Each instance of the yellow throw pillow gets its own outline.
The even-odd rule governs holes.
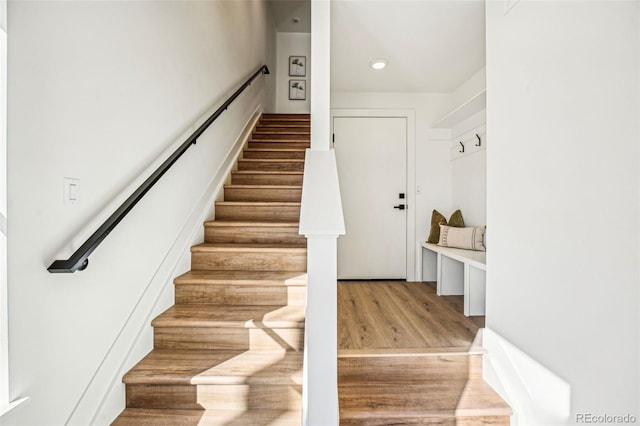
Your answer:
[[[440,232],[440,224],[446,225],[447,223],[446,218],[440,213],[434,209],[432,213],[431,224],[430,229],[430,233],[427,240],[428,243],[436,244],[439,242]]]
[[[461,212],[458,208],[451,216],[448,223],[444,224],[453,227],[461,227],[461,228],[465,227],[464,220]]]
[[[464,227],[464,222],[462,214],[459,209],[454,212],[451,216],[448,223],[444,216],[436,210],[434,209],[432,213],[431,223],[429,236],[427,240],[427,243],[438,244],[440,237],[440,225],[447,225],[453,227]]]

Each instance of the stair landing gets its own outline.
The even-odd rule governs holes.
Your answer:
[[[338,359],[340,424],[376,426],[391,425],[481,425],[498,426],[509,425],[511,409],[482,379],[482,348],[478,332],[484,324],[484,317],[465,317],[462,313],[463,299],[458,296],[439,297],[435,293],[435,287],[425,283],[410,283],[402,281],[340,282],[338,286]]]

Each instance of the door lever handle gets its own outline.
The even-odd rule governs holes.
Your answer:
[[[396,206],[394,206],[395,209],[404,210],[405,210],[405,204],[400,204]]]

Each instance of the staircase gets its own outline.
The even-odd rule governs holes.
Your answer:
[[[482,350],[478,337],[470,349],[458,348],[426,348],[414,349],[340,350],[338,360],[340,416],[340,426],[428,425],[449,426],[509,426],[511,409],[482,378]]]
[[[279,114],[264,114],[257,124],[228,185],[224,186],[224,200],[215,203],[215,220],[205,223],[205,242],[191,248],[192,270],[175,279],[175,304],[151,322],[154,329],[154,349],[123,377],[126,388],[126,408],[115,421],[115,425],[147,424],[152,425],[300,425],[301,407],[304,319],[306,295],[306,239],[298,234],[300,203],[305,150],[310,144],[309,115]]]

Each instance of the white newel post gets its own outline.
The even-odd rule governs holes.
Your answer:
[[[303,425],[312,426],[339,425],[337,381],[337,308],[336,261],[337,235],[333,236],[309,236],[307,242],[309,260],[308,264],[307,303],[305,333],[305,383],[303,395],[306,405],[303,409],[304,417]]]
[[[335,154],[330,146],[330,0],[311,0],[311,62],[313,78],[311,82],[311,148],[306,151],[300,220],[300,234],[307,236],[307,299],[305,329],[303,401],[303,426],[331,426],[339,424],[337,376],[337,238],[345,232]]]
[[[337,237],[345,233],[334,150],[319,151],[307,150],[305,164],[300,223],[300,233],[307,237],[307,301],[305,330],[303,402],[303,424],[307,426],[325,426],[338,425],[339,419],[337,381]]]

